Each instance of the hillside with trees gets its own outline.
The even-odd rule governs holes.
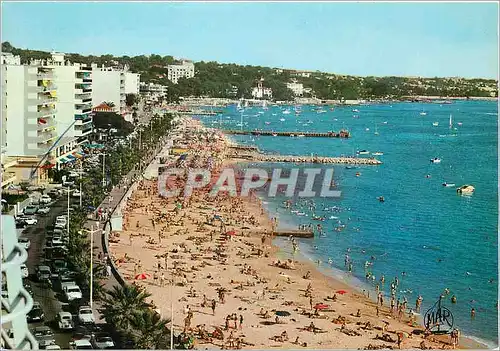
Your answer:
[[[466,97],[498,97],[497,81],[490,79],[399,77],[361,77],[318,72],[302,72],[257,66],[230,64],[223,64],[216,62],[195,62],[195,77],[190,79],[179,79],[178,84],[171,83],[167,78],[167,65],[177,63],[173,56],[148,55],[132,56],[120,56],[106,55],[96,56],[71,53],[65,55],[69,61],[117,67],[127,65],[132,72],[140,73],[142,82],[151,82],[169,86],[169,101],[177,101],[180,96],[202,96],[228,98],[242,97],[251,98],[251,90],[260,78],[264,78],[264,86],[273,89],[273,100],[291,100],[294,96],[285,84],[293,80],[312,90],[309,95],[321,99],[360,99],[395,98],[419,96]],[[3,42],[1,51],[20,56],[23,64],[32,59],[45,59],[51,57],[49,52],[16,48],[8,42]]]

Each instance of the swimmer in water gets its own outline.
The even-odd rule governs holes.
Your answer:
[[[426,177],[427,178],[431,178],[431,175],[427,174]]]
[[[333,260],[330,258],[329,257],[328,262],[330,265],[333,264]]]
[[[318,250],[318,246],[315,245],[314,248],[316,250]]]

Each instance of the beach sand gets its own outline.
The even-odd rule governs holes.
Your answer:
[[[269,218],[256,197],[234,198],[222,195],[212,200],[205,189],[195,191],[191,197],[181,205],[176,198],[159,198],[156,180],[143,180],[128,202],[124,212],[124,230],[111,236],[110,250],[121,274],[128,282],[144,286],[152,295],[152,300],[163,318],[171,318],[171,303],[173,299],[173,319],[176,332],[185,331],[196,336],[195,348],[264,348],[367,349],[371,345],[377,348],[397,348],[398,332],[405,332],[401,348],[420,348],[424,336],[411,333],[416,329],[423,335],[423,329],[408,326],[408,315],[400,323],[387,306],[379,307],[378,315],[375,303],[353,288],[323,274],[310,262],[284,260],[277,265],[280,256],[279,249],[272,244],[273,220]],[[225,158],[228,141],[222,135],[213,139],[185,143],[184,147],[190,150],[187,162],[204,163],[208,157],[213,156],[215,169],[232,161]],[[451,348],[449,336],[433,342],[431,336],[424,340],[425,346],[435,348]],[[224,340],[213,337],[209,339],[197,326],[210,333],[216,329],[223,334]],[[187,125],[188,130],[200,130],[199,124],[191,119]],[[374,338],[385,333],[394,341],[385,341]],[[149,274],[145,280],[135,280],[134,276],[141,273]],[[195,132],[186,132],[184,140],[191,140]],[[215,314],[210,306],[216,300]],[[228,325],[226,329],[226,318],[231,315]],[[308,270],[311,276],[304,279]],[[244,319],[240,328],[240,316]],[[336,300],[328,299],[335,294]],[[214,216],[220,216],[223,223]],[[219,289],[224,289],[223,297]],[[236,326],[233,318],[236,313]]]

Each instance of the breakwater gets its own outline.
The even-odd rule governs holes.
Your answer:
[[[351,134],[347,131],[342,130],[339,132],[294,132],[284,131],[278,132],[274,131],[252,130],[254,131],[234,130],[224,130],[223,132],[226,134],[241,135],[269,136],[275,136],[298,137],[311,137],[334,138],[349,138]]]
[[[274,162],[278,163],[282,162],[305,163],[337,164],[362,165],[379,165],[383,163],[381,161],[373,158],[340,157],[330,157],[308,156],[279,155],[278,155],[255,154],[250,156],[253,161],[268,162]],[[248,156],[244,158],[249,158]]]

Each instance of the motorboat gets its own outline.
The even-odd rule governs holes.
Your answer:
[[[425,112],[421,112],[420,114],[421,116],[425,116],[428,114]]]
[[[358,167],[352,166],[346,166],[345,169],[355,169]]]
[[[265,124],[268,125],[272,122],[270,122],[266,121]]]
[[[365,150],[358,150],[357,153],[359,155],[365,155],[369,154],[369,151]]]
[[[357,176],[355,177],[358,177],[362,174],[359,172],[358,171],[355,175]]]
[[[357,109],[353,109],[352,112],[359,113],[359,110]]]
[[[462,122],[458,122],[457,124],[458,126],[462,126],[463,123]]]
[[[433,122],[432,125],[434,126],[438,126],[439,124],[439,122]]]
[[[385,154],[382,152],[375,152],[373,153],[372,154],[372,155],[376,156],[380,156]]]
[[[285,110],[281,113],[285,114],[289,114],[292,112],[289,110]]]
[[[282,122],[286,120],[284,118],[280,118],[280,122],[281,120]]]
[[[298,134],[297,137],[305,137],[305,135],[303,134]]]
[[[457,189],[457,193],[462,194],[472,194],[475,190],[474,186],[466,184],[466,185],[461,186],[458,188]]]
[[[272,136],[275,137],[278,135],[276,133],[272,133]]]
[[[383,196],[379,196],[378,198],[379,202],[385,202],[385,200]]]
[[[442,185],[445,187],[454,187],[455,185],[455,183],[450,183],[444,182]]]
[[[441,163],[441,159],[436,157],[436,158],[430,160],[431,163]]]

